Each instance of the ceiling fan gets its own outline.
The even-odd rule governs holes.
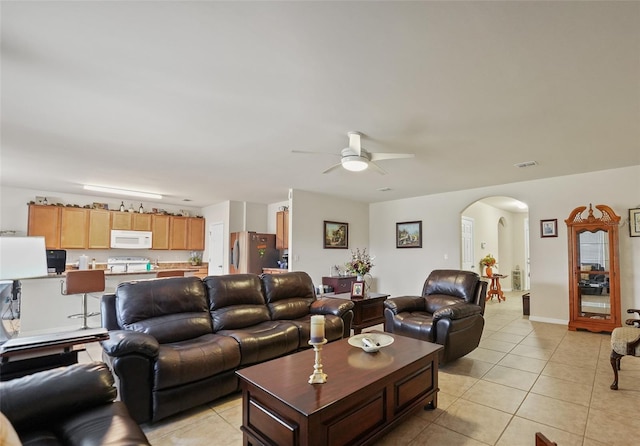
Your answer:
[[[377,161],[404,158],[413,158],[416,154],[400,153],[372,153],[361,147],[361,132],[351,131],[347,133],[349,140],[349,146],[341,150],[340,155],[334,154],[341,157],[340,163],[333,165],[321,173],[326,174],[340,167],[350,171],[362,171],[370,167],[382,175],[388,173],[374,162]],[[327,154],[324,152],[314,152],[293,150],[294,153]]]

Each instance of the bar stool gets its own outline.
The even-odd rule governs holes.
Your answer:
[[[104,270],[75,270],[66,272],[66,290],[62,293],[63,295],[82,294],[82,313],[69,315],[68,318],[83,318],[83,324],[81,329],[85,329],[89,328],[87,322],[88,317],[99,315],[99,312],[88,312],[87,305],[87,293],[96,292],[101,292],[105,290],[105,281]]]

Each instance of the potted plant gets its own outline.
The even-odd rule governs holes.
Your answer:
[[[493,274],[493,270],[492,269],[497,263],[495,258],[489,253],[484,257],[480,260],[480,264],[485,267],[485,275],[490,278]]]
[[[202,253],[195,251],[194,251],[190,253],[189,261],[193,266],[197,266],[201,265],[202,261]]]
[[[361,251],[358,248],[354,253],[352,250],[352,257],[350,261],[346,265],[346,270],[349,272],[358,276],[357,281],[363,281],[364,276],[369,273],[372,267],[374,266],[372,262],[373,258],[367,253],[366,248]]]

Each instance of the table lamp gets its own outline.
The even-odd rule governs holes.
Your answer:
[[[19,280],[27,278],[47,276],[46,250],[44,237],[0,237],[0,281],[12,281],[14,290],[19,290]],[[2,323],[0,323],[0,341],[5,340],[11,337],[6,332]],[[19,293],[16,291],[12,299]]]

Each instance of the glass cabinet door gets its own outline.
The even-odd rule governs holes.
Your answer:
[[[610,261],[609,242],[608,233],[603,230],[590,231],[584,230],[577,234],[577,247],[579,271],[578,275],[579,303],[579,316],[594,319],[611,319],[610,287],[609,267]]]

